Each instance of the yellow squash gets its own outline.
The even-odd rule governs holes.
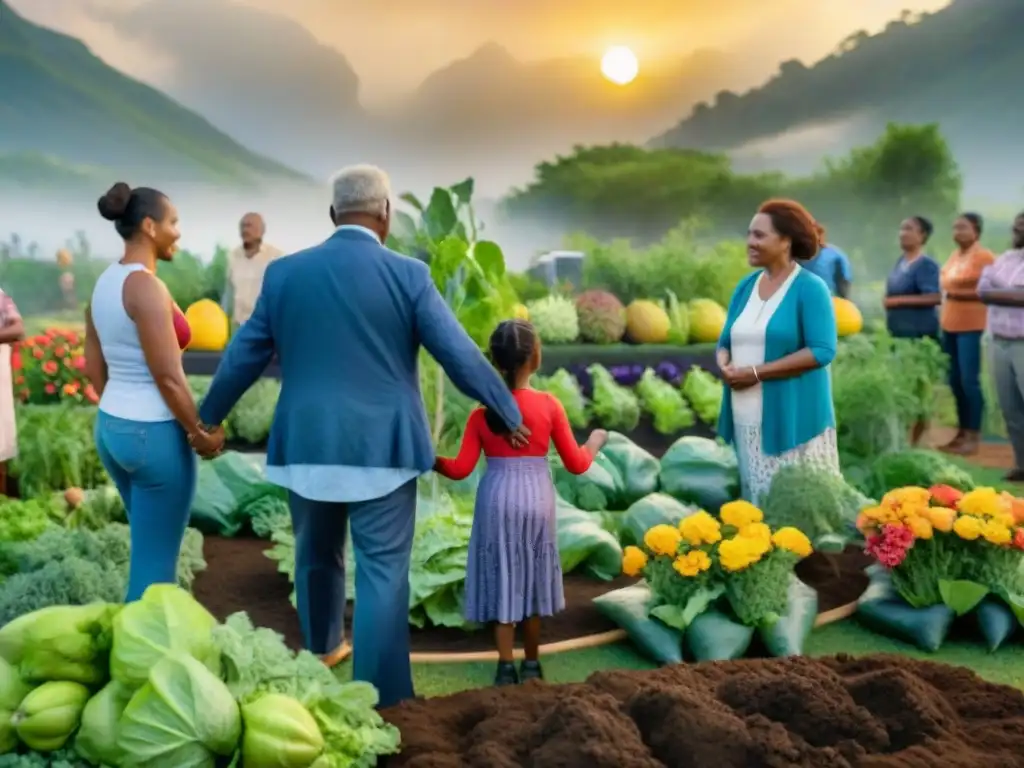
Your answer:
[[[637,298],[626,307],[626,334],[630,341],[640,344],[660,344],[668,341],[671,324],[668,314],[656,302]]]
[[[202,299],[189,306],[184,314],[191,330],[191,340],[187,349],[205,351],[222,351],[226,346],[229,338],[230,328],[228,317],[217,303],[209,299]]]
[[[833,302],[837,325],[838,336],[843,337],[853,335],[859,333],[863,328],[863,319],[861,313],[854,303],[846,299],[838,297],[833,297]]]

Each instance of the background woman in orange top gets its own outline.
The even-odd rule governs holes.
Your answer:
[[[562,404],[551,395],[529,388],[530,376],[540,367],[541,343],[532,325],[522,320],[502,321],[490,338],[490,356],[516,399],[529,435],[528,445],[520,450],[511,447],[503,436],[508,429],[498,415],[478,407],[469,416],[457,458],[436,458],[435,471],[452,479],[466,478],[476,466],[482,449],[487,458],[487,469],[478,488],[466,570],[464,614],[471,623],[496,623],[495,637],[499,657],[495,685],[507,685],[544,677],[538,659],[541,618],[561,611],[565,605],[556,531],[556,496],[546,457],[552,442],[570,473],[583,474],[608,437],[604,430],[594,430],[584,447],[577,445]],[[524,623],[525,660],[517,673],[513,660],[515,625]]]
[[[976,452],[980,438],[984,404],[980,379],[981,357],[981,338],[986,326],[987,308],[980,300],[977,289],[982,271],[995,261],[994,255],[979,244],[983,223],[979,214],[965,212],[954,223],[953,234],[957,247],[942,269],[940,282],[943,298],[941,310],[941,323],[943,347],[950,359],[949,382],[955,399],[958,419],[958,432],[952,441],[942,448],[946,451],[966,455]]]

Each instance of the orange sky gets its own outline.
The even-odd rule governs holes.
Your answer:
[[[304,24],[318,39],[343,51],[359,74],[365,102],[386,100],[413,88],[429,72],[493,39],[523,60],[582,54],[598,56],[606,45],[623,44],[633,47],[643,64],[701,47],[722,47],[757,50],[786,58],[816,59],[828,53],[845,35],[862,28],[875,32],[903,10],[930,11],[946,6],[950,0],[235,0],[246,5],[286,15]],[[173,64],[172,56],[154,56],[152,50],[116,36],[109,25],[90,19],[88,8],[115,9],[147,0],[6,0],[30,19],[81,37],[100,55],[113,65],[156,83]]]

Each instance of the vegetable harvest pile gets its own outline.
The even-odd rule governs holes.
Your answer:
[[[25,765],[209,768],[225,764],[242,768],[351,768],[375,765],[378,756],[398,752],[399,733],[376,713],[377,692],[369,683],[341,683],[312,653],[291,653],[276,632],[254,628],[245,613],[234,614],[221,625],[185,591],[174,585],[153,585],[138,602],[124,606],[99,602],[78,606],[54,606],[24,615],[0,628],[0,767]]]

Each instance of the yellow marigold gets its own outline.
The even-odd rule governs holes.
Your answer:
[[[727,503],[720,508],[719,517],[723,523],[739,529],[754,523],[761,523],[763,519],[763,514],[761,510],[747,501],[740,500]]]
[[[1010,542],[1012,535],[1010,529],[999,520],[991,519],[984,522],[981,530],[981,534],[986,541],[995,545],[1005,545]]]
[[[931,507],[926,512],[927,517],[931,524],[933,529],[944,533],[948,533],[953,530],[955,520],[957,519],[957,512],[952,509],[944,507]]]
[[[996,516],[1010,512],[1010,504],[1001,494],[990,487],[976,489],[965,494],[957,504],[957,509],[963,514],[985,517]]]
[[[892,508],[884,506],[868,507],[859,514],[876,526],[880,526],[892,522],[898,521],[898,515]]]
[[[913,534],[915,538],[926,540],[933,538],[933,527],[930,519],[923,516],[914,516],[907,519],[906,524]]]
[[[909,486],[892,490],[884,495],[880,503],[881,506],[897,509],[904,507],[928,506],[931,496],[930,490],[919,487]]]
[[[678,529],[684,539],[694,546],[699,546],[703,544],[714,544],[722,539],[721,527],[718,521],[708,513],[702,510],[681,520]]]
[[[683,555],[677,556],[673,563],[673,569],[682,576],[690,578],[694,577],[710,568],[712,563],[710,558],[707,553],[702,550],[693,550]]]
[[[641,574],[648,561],[647,555],[639,548],[635,546],[628,546],[623,549],[622,568],[622,573],[627,576],[636,577]]]
[[[772,540],[776,547],[792,552],[802,558],[810,555],[813,550],[810,540],[803,532],[796,528],[792,527],[783,527],[776,531],[772,537]]]
[[[982,529],[982,521],[977,517],[968,515],[964,515],[957,518],[953,525],[954,532],[961,538],[967,540],[975,540],[981,535]]]
[[[682,538],[680,531],[674,526],[666,524],[660,524],[653,527],[647,531],[644,537],[644,544],[654,555],[675,555],[681,542]]]
[[[772,540],[772,532],[768,525],[759,522],[750,523],[740,528],[737,534],[742,537],[761,541],[765,543],[770,544]]]
[[[1008,527],[1013,527],[1016,523],[1016,519],[1012,513],[1004,513],[995,518],[997,520],[1005,526]]]
[[[718,553],[720,563],[725,570],[732,572],[740,571],[759,561],[764,553],[762,545],[759,541],[738,536],[723,540],[719,546]]]

